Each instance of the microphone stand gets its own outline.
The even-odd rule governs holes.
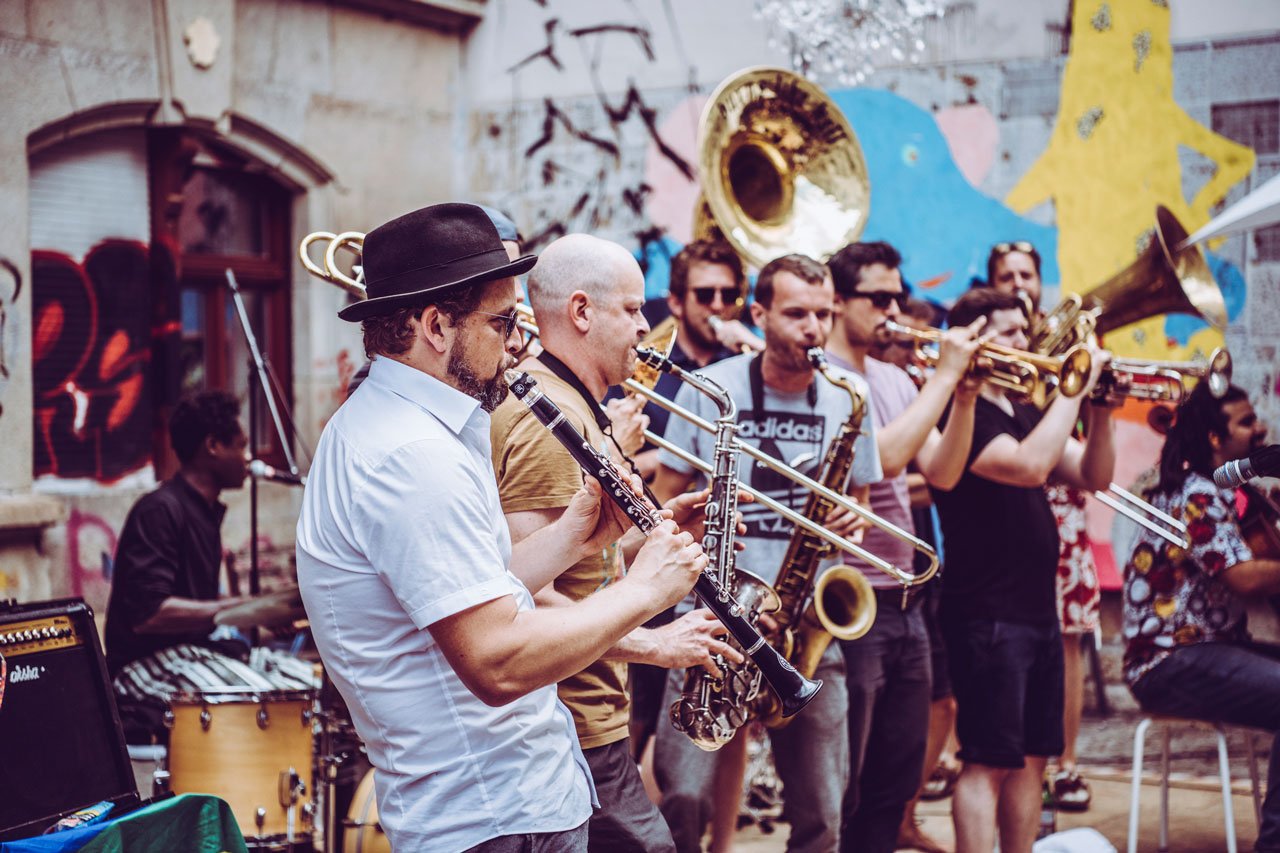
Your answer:
[[[268,361],[263,355],[251,326],[245,305],[233,271],[227,267],[225,275],[250,354],[249,389],[249,436],[251,453],[255,453],[258,445],[258,420],[257,415],[258,395],[255,391],[260,389],[270,414],[290,472],[296,476],[299,472],[280,410],[284,408],[283,396]],[[250,477],[250,563],[249,592],[255,596],[260,594],[258,529],[259,523],[258,478]],[[285,407],[285,416],[292,428],[294,424],[292,416]],[[278,406],[276,398],[278,393],[282,399]]]

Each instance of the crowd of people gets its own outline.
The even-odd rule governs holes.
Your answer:
[[[729,848],[742,792],[747,727],[719,752],[705,752],[667,721],[690,667],[742,666],[745,656],[690,591],[710,560],[702,548],[708,497],[706,478],[681,454],[646,442],[646,429],[693,457],[711,459],[715,438],[663,408],[620,392],[651,329],[642,268],[622,245],[572,233],[527,256],[509,219],[473,204],[437,204],[392,220],[365,236],[362,261],[367,296],[340,313],[361,328],[370,366],[325,427],[308,474],[296,538],[298,582],[315,645],[375,768],[379,818],[395,850],[522,851],[692,851]],[[1046,787],[1060,808],[1088,808],[1090,792],[1075,766],[1082,691],[1079,638],[1097,631],[1100,589],[1083,520],[1084,496],[1111,483],[1116,457],[1113,414],[1123,392],[1092,393],[1110,357],[1094,344],[1082,392],[1037,406],[976,368],[989,344],[1024,350],[1040,311],[1040,257],[1027,242],[992,246],[987,277],[945,312],[910,295],[897,249],[881,241],[848,244],[826,261],[790,253],[765,264],[750,287],[741,260],[726,242],[695,240],[674,257],[665,308],[677,330],[670,361],[720,384],[737,404],[737,438],[817,480],[828,447],[851,414],[851,397],[819,377],[808,351],[818,347],[866,401],[845,494],[879,518],[934,543],[944,562],[937,580],[908,586],[853,555],[830,554],[865,575],[877,614],[866,635],[829,644],[812,674],[824,687],[788,725],[768,731],[792,851],[945,850],[913,820],[918,797],[952,791],[956,846],[961,851],[1030,851]],[[1280,653],[1248,639],[1242,600],[1280,591],[1280,561],[1254,555],[1240,532],[1235,495],[1211,482],[1213,468],[1261,446],[1267,431],[1238,387],[1217,398],[1200,382],[1175,412],[1148,500],[1187,523],[1190,546],[1181,549],[1143,531],[1124,563],[1125,677],[1142,706],[1158,712],[1280,730]],[[210,391],[179,404],[169,428],[180,471],[132,510],[120,539],[106,632],[113,675],[173,645],[206,642],[216,613],[241,601],[218,596],[220,494],[246,478],[245,439],[234,398]],[[665,519],[645,537],[508,388],[505,372],[517,365]],[[773,584],[795,529],[758,501],[741,502],[736,567]],[[918,548],[839,505],[822,525],[904,571],[919,565]],[[809,493],[744,456],[739,477],[760,494],[801,512]],[[1280,850],[1280,753],[1274,752],[1257,850]],[[716,417],[709,399],[665,374],[655,392],[708,421]],[[162,724],[120,695],[131,739],[163,738]],[[922,362],[914,339],[886,332],[889,323],[936,333],[935,352]],[[516,303],[533,308],[540,350],[530,356]]]

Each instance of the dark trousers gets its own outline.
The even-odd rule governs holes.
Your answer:
[[[592,853],[623,853],[627,851],[667,853],[676,853],[671,832],[658,809],[648,798],[631,752],[629,738],[611,744],[585,750],[584,754],[592,773],[600,807],[588,821],[589,849]]]
[[[497,837],[470,848],[463,853],[587,853],[587,822],[574,829],[558,832],[511,835]]]
[[[850,766],[849,782],[842,805],[841,851],[894,851],[896,839],[904,808],[916,793],[922,777],[932,686],[931,659],[928,631],[919,602],[915,602],[905,611],[887,606],[882,599],[873,628],[861,639],[842,643],[847,677]]]
[[[1280,731],[1280,646],[1258,643],[1239,645],[1220,643],[1202,643],[1178,648],[1130,688],[1143,708],[1154,713],[1263,729],[1273,732]],[[1280,851],[1280,739],[1274,739],[1269,763],[1267,791],[1262,810],[1262,820],[1255,851]]]

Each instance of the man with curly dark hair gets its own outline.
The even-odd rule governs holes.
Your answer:
[[[1280,560],[1259,558],[1246,542],[1237,519],[1235,491],[1216,486],[1211,475],[1222,463],[1249,455],[1264,444],[1267,432],[1244,391],[1233,385],[1218,399],[1202,381],[1179,407],[1161,453],[1157,483],[1144,494],[1153,505],[1187,523],[1188,547],[1175,546],[1147,531],[1140,532],[1127,560],[1124,573],[1124,677],[1143,708],[1154,713],[1280,731],[1280,646],[1253,642],[1246,626],[1245,599],[1280,593]],[[1267,790],[1255,851],[1280,851],[1280,742],[1272,747]]]
[[[226,508],[218,499],[223,490],[241,488],[247,475],[247,438],[239,421],[240,403],[226,391],[206,391],[184,398],[176,405],[169,422],[169,439],[180,464],[178,473],[136,502],[126,519],[115,554],[105,636],[107,662],[113,677],[130,662],[180,644],[204,644],[214,627],[214,616],[225,608],[244,602],[244,598],[219,598],[219,577],[222,555],[220,528]],[[122,707],[129,742],[148,743],[150,734],[161,734],[160,719],[134,718],[127,707]]]

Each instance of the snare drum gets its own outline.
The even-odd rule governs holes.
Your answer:
[[[252,691],[230,689],[179,694],[170,700],[171,733],[168,759],[171,789],[175,794],[202,793],[217,795],[229,805],[246,839],[281,837],[288,842],[310,833],[310,800],[313,790],[313,691]]]
[[[378,821],[378,812],[374,782],[374,772],[371,768],[365,775],[357,788],[349,810],[344,833],[343,853],[391,853],[391,847],[388,839]]]

